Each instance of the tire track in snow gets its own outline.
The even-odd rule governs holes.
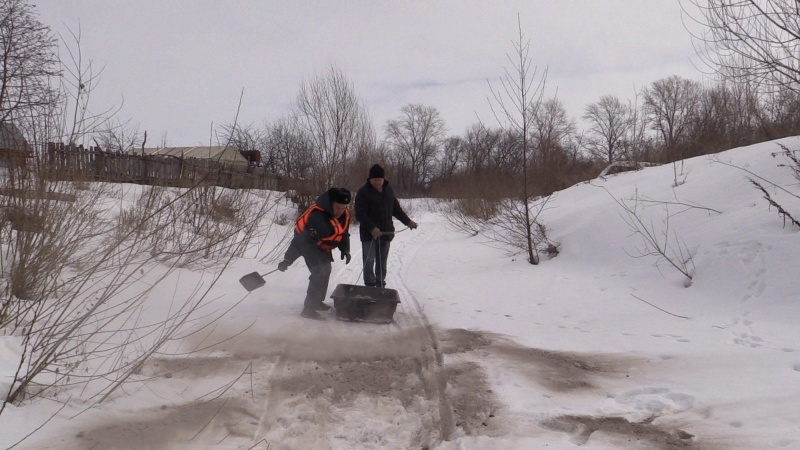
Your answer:
[[[399,250],[392,253],[392,263],[398,266],[396,279],[399,283],[397,289],[402,302],[408,305],[408,317],[425,331],[433,364],[433,374],[439,408],[440,422],[440,432],[443,440],[449,440],[455,430],[455,419],[452,407],[446,396],[447,378],[445,374],[443,354],[434,330],[418,300],[406,283],[405,278],[409,265],[413,261],[417,254],[431,239],[440,234],[442,230],[440,226],[433,226],[431,231],[418,229],[412,231],[421,234],[416,239],[405,241]]]
[[[285,347],[278,355],[274,363],[270,365],[265,376],[268,381],[266,385],[268,392],[266,393],[259,420],[253,435],[251,448],[255,447],[264,440],[259,437],[265,435],[271,425],[269,421],[272,415],[271,413],[276,409],[277,395],[273,386],[269,381],[276,379],[276,371],[281,372],[285,363]]]

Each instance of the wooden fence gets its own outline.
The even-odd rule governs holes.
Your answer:
[[[287,184],[284,178],[267,172],[257,167],[240,164],[221,163],[215,160],[158,155],[145,155],[121,154],[104,151],[96,147],[71,146],[55,143],[49,143],[44,161],[47,171],[53,179],[145,184],[149,185],[187,187],[199,185],[212,185],[236,189],[257,189],[287,191]]]

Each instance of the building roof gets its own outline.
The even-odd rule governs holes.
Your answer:
[[[28,150],[28,144],[22,133],[16,126],[16,125],[10,122],[0,122],[0,150]]]
[[[146,148],[133,151],[134,154],[144,152],[145,155],[162,155],[180,157],[217,160],[224,163],[235,163],[248,164],[247,159],[240,154],[235,148],[222,146],[213,146],[209,147],[173,147],[151,148]]]

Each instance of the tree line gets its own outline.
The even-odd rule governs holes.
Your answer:
[[[369,164],[384,163],[400,195],[451,197],[469,195],[504,195],[524,176],[535,195],[546,195],[597,175],[606,166],[622,161],[665,163],[795,134],[800,130],[800,102],[797,95],[798,53],[794,51],[800,31],[793,6],[781,1],[766,2],[772,9],[759,9],[757,1],[726,2],[692,2],[700,11],[695,19],[709,32],[694,38],[706,47],[701,56],[717,73],[716,81],[706,83],[670,75],[634,92],[631,100],[605,94],[581,111],[582,129],[557,96],[548,96],[544,88],[545,70],[529,111],[525,131],[507,125],[476,122],[458,134],[446,133],[446,119],[435,106],[412,102],[402,107],[395,117],[376,127],[357,91],[345,73],[333,64],[301,83],[292,106],[282,119],[240,125],[236,119],[216,129],[218,144],[230,145],[241,151],[261,151],[261,169],[297,181],[311,191],[320,191],[333,184],[355,187],[363,183]],[[144,145],[147,133],[115,118],[114,111],[88,116],[86,105],[98,75],[80,59],[80,34],[74,35],[73,49],[66,63],[57,56],[56,41],[48,27],[37,20],[33,6],[22,0],[4,0],[5,24],[1,37],[5,54],[0,99],[3,120],[16,122],[32,140],[77,143],[84,141],[110,151],[129,151]]]
[[[398,116],[384,123],[379,139],[351,82],[333,65],[328,71],[301,88],[297,101],[297,110],[277,121],[261,125],[225,126],[225,135],[238,150],[261,150],[263,169],[297,179],[314,180],[318,190],[326,185],[362,183],[368,164],[378,161],[387,165],[397,188],[406,195],[458,196],[470,191],[469,185],[478,183],[502,189],[503,181],[520,177],[522,137],[518,131],[479,122],[469,126],[461,135],[446,135],[444,118],[435,106],[410,103],[401,109]],[[723,81],[708,85],[673,75],[657,81],[639,91],[631,101],[607,94],[585,107],[582,117],[587,128],[581,130],[557,97],[544,98],[531,113],[531,157],[528,174],[537,193],[546,195],[597,175],[605,166],[622,161],[665,163],[800,133],[800,102],[797,93],[787,90],[772,92],[752,83]]]

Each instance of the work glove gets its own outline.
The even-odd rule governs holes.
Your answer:
[[[380,238],[381,236],[381,231],[379,228],[375,227],[371,232],[372,237],[376,240]]]
[[[341,254],[341,258],[343,261],[344,259],[346,264],[350,264],[349,263],[351,260],[351,256],[349,252],[344,252],[343,250]]]
[[[407,227],[413,230],[417,228],[418,226],[418,224],[412,220],[411,219],[408,223]]]
[[[284,260],[279,263],[278,264],[278,270],[282,271],[280,272],[285,272],[288,268],[290,264],[291,263],[287,260]]]

